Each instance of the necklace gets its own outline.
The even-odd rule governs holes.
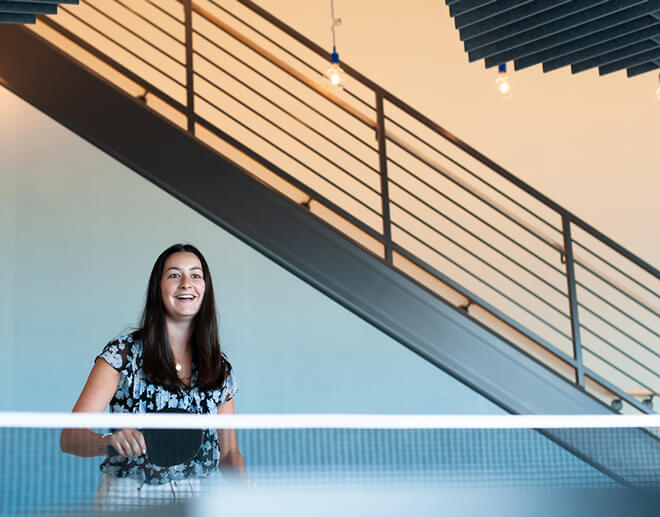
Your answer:
[[[182,370],[182,365],[178,363],[176,363],[175,366],[176,371],[179,372]]]

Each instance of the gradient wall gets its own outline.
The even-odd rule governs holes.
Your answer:
[[[220,316],[222,344],[235,365],[240,388],[236,410],[245,412],[500,413],[500,409],[338,305],[9,92],[0,87],[0,238],[0,277],[4,295],[0,304],[0,351],[4,360],[4,375],[0,376],[0,410],[43,411],[68,411],[72,407],[93,364],[93,359],[109,339],[136,326],[143,302],[148,274],[157,255],[173,242],[191,242],[204,251],[212,269]]]

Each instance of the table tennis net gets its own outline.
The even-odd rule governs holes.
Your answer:
[[[61,452],[59,439],[63,428],[85,428],[99,433],[127,428],[159,430],[177,447],[177,430],[203,429],[213,434],[235,430],[249,481],[240,476],[210,472],[192,476],[200,479],[200,492],[212,492],[246,484],[256,490],[273,488],[328,487],[347,491],[380,488],[396,490],[405,486],[421,492],[454,489],[516,488],[578,490],[605,489],[660,490],[660,422],[657,415],[631,416],[495,416],[309,415],[237,415],[232,418],[214,416],[110,415],[81,415],[0,413],[0,515],[9,515],[30,512],[94,509],[98,491],[104,475],[99,469],[104,457],[83,458]],[[125,505],[133,505],[137,502],[127,495]],[[114,508],[122,506],[121,498],[115,498]]]

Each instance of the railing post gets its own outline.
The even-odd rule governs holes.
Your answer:
[[[570,307],[571,329],[573,344],[574,357],[577,363],[576,376],[576,384],[582,388],[585,388],[584,368],[581,343],[576,284],[571,232],[571,222],[569,217],[563,213],[562,218],[564,252],[566,268],[568,293]]]
[[[381,179],[381,190],[382,210],[383,232],[385,259],[387,262],[392,263],[392,250],[391,227],[390,214],[389,191],[389,185],[387,169],[386,139],[385,130],[383,97],[381,91],[376,91],[377,132],[379,159],[379,167]]]
[[[192,33],[192,0],[183,0],[185,30],[186,70],[186,88],[187,96],[186,111],[188,131],[194,135],[194,96],[193,73],[193,56]]]

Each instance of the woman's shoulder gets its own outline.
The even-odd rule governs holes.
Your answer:
[[[130,333],[117,336],[110,340],[106,346],[107,347],[115,347],[119,350],[125,350],[128,352],[136,352],[142,350],[142,341],[139,331],[135,331]]]
[[[117,336],[109,341],[97,358],[102,357],[112,366],[118,370],[123,370],[133,359],[142,355],[142,341],[138,331]]]

